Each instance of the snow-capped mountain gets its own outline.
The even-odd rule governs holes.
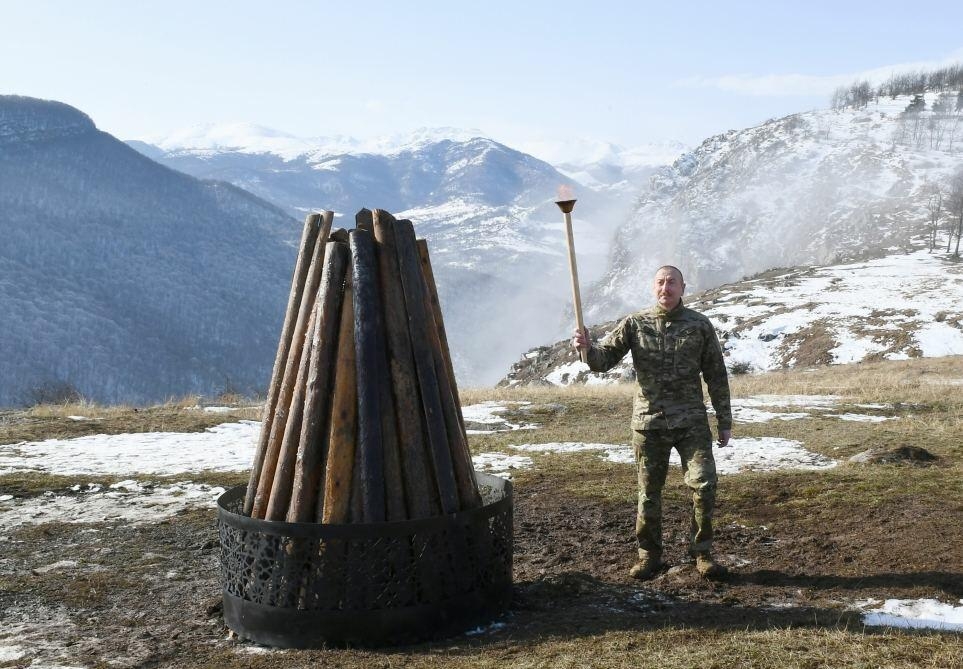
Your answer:
[[[564,142],[541,140],[530,140],[522,142],[518,148],[550,163],[577,182],[598,190],[633,196],[637,194],[639,187],[659,168],[671,164],[689,148],[679,141],[666,141],[626,147],[602,140],[575,138]]]
[[[926,249],[890,251],[887,255],[844,264],[773,270],[753,278],[715,288],[684,300],[687,305],[707,315],[716,327],[731,371],[742,372],[877,360],[963,355],[963,263],[945,251],[945,237],[938,253]],[[535,384],[610,383],[634,379],[630,356],[606,374],[593,374],[577,358],[568,340],[531,350],[516,363],[501,385]],[[617,324],[614,320],[591,328],[594,340],[598,341]]]
[[[361,208],[382,208],[414,222],[417,233],[429,241],[459,379],[465,384],[493,383],[517,355],[531,345],[562,334],[568,326],[563,314],[571,298],[561,214],[553,203],[560,185],[574,182],[547,162],[470,132],[451,129],[420,130],[412,135],[362,142],[346,138],[302,140],[281,132],[245,125],[198,128],[163,140],[156,146],[133,142],[132,146],[165,165],[200,178],[225,180],[301,216],[305,210],[327,208],[337,212],[336,224],[352,225],[354,213]],[[615,227],[628,212],[629,198],[576,184],[575,223],[580,274],[587,281],[601,275]]]
[[[66,104],[14,96],[0,96],[0,311],[5,319],[0,353],[0,406],[19,403],[43,386],[71,386],[90,399],[106,402],[147,402],[193,393],[212,394],[229,388],[251,394],[263,392],[271,370],[300,232],[300,223],[277,208],[230,184],[201,181],[154,163],[106,133],[98,131],[90,118]]]
[[[202,156],[225,152],[248,154],[271,154],[286,160],[294,160],[302,157],[316,161],[328,156],[347,154],[394,154],[442,141],[464,141],[483,136],[482,131],[447,127],[441,128],[420,128],[411,132],[360,139],[345,135],[339,135],[304,138],[272,128],[247,122],[197,124],[166,135],[149,136],[129,143],[137,145],[154,147],[167,154]]]
[[[963,115],[953,93],[931,93],[914,101],[914,96],[879,97],[862,107],[801,113],[713,137],[656,173],[639,196],[635,210],[619,230],[607,272],[585,301],[593,321],[611,318],[639,308],[654,270],[664,263],[681,267],[691,290],[713,287],[773,267],[842,261],[868,251],[907,242],[922,232],[929,218],[927,207],[933,184],[944,183],[963,163]]]

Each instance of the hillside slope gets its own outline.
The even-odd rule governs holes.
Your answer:
[[[905,245],[922,232],[930,215],[927,208],[931,185],[946,181],[963,163],[963,110],[950,105],[943,111],[932,111],[934,103],[949,94],[929,93],[917,103],[911,95],[876,99],[864,107],[806,112],[767,122],[759,126],[714,136],[657,173],[641,193],[634,211],[618,232],[607,272],[586,298],[591,320],[609,319],[636,308],[637,297],[658,266],[668,263],[681,267],[693,291],[714,287],[773,267],[840,262],[894,245]]]
[[[687,305],[707,315],[716,327],[730,370],[745,372],[868,361],[963,355],[963,263],[950,255],[930,253],[926,249],[897,252],[852,263],[773,270],[744,281],[724,285],[684,299]],[[501,381],[501,385],[609,383],[634,379],[630,356],[606,374],[593,374],[576,357],[568,340],[530,350]],[[591,328],[594,341],[598,341],[618,323],[613,320]]]
[[[0,310],[4,315],[3,345],[0,349],[0,405],[18,404],[37,388],[49,384],[69,384],[91,399],[107,402],[148,402],[188,393],[211,393],[230,388],[249,393],[263,392],[269,376],[296,250],[300,224],[277,208],[229,184],[201,181],[156,164],[96,127],[86,115],[64,104],[14,96],[1,96],[0,109]]]

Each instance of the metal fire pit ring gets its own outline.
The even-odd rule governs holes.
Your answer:
[[[476,473],[485,504],[479,508],[433,518],[396,522],[332,525],[267,521],[246,517],[241,513],[246,486],[239,486],[220,495],[217,506],[225,624],[240,636],[266,645],[288,648],[313,648],[331,645],[396,645],[455,635],[494,618],[509,606],[512,587],[513,531],[512,483],[488,474]]]

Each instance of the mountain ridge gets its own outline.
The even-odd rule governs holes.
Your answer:
[[[31,390],[49,383],[70,385],[91,400],[107,402],[151,402],[191,393],[212,394],[230,387],[252,395],[261,392],[269,374],[298,234],[298,224],[277,208],[232,185],[214,181],[203,182],[153,162],[93,125],[88,116],[61,103],[0,95],[0,119],[20,118],[29,131],[4,144],[0,157],[0,227],[6,243],[0,249],[0,307],[8,318],[0,362],[0,406],[20,403]]]
[[[618,231],[605,276],[587,292],[590,317],[603,320],[630,310],[638,285],[645,285],[657,266],[668,263],[680,266],[695,291],[724,283],[771,267],[838,261],[871,249],[906,243],[925,225],[930,184],[948,180],[961,163],[963,132],[960,109],[946,115],[928,111],[942,94],[936,91],[923,96],[926,111],[910,112],[915,96],[897,96],[854,108],[805,112],[771,120],[757,126],[715,135],[655,174],[639,195],[635,209]],[[920,126],[941,128],[942,143],[918,145],[909,131]]]

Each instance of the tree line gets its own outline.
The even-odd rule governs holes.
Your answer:
[[[963,237],[963,168],[959,168],[946,183],[931,183],[926,186],[927,196],[927,209],[929,213],[928,228],[929,248],[932,253],[936,248],[938,235],[941,225],[945,225],[947,234],[946,253],[952,253],[955,258],[960,258],[960,244]]]
[[[882,97],[894,98],[901,95],[921,96],[928,92],[938,92],[957,91],[955,111],[963,110],[963,64],[958,64],[927,72],[921,71],[892,74],[889,79],[875,87],[867,80],[856,81],[850,85],[837,88],[832,94],[831,105],[833,109],[841,109],[849,107],[861,108]]]

